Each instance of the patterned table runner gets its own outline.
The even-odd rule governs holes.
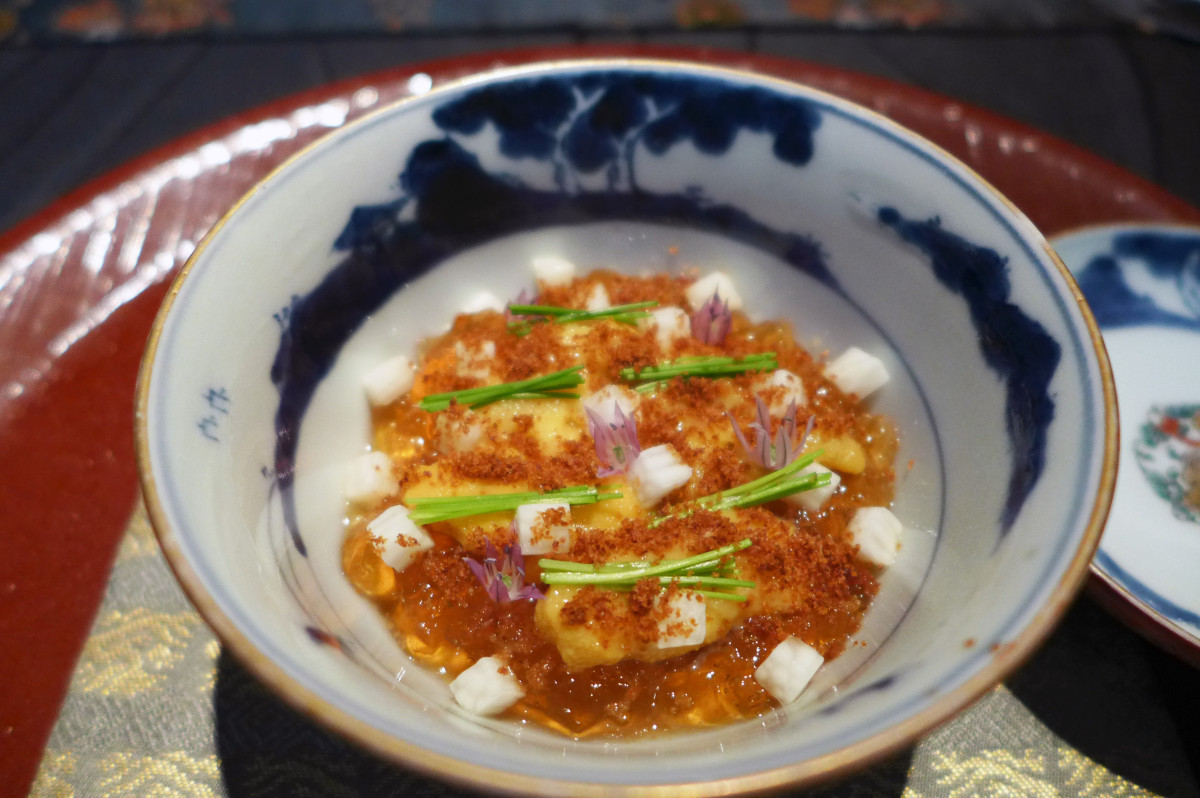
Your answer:
[[[160,552],[144,510],[139,506],[123,539],[104,600],[73,677],[68,696],[49,741],[31,794],[34,798],[180,796],[357,796],[361,795],[456,796],[469,794],[386,763],[325,732],[274,698],[227,655],[181,591]],[[956,719],[927,736],[913,748],[843,782],[815,790],[815,795],[964,796],[992,795],[1110,797],[1154,795],[1091,760],[1045,726],[1007,687],[1000,685]]]

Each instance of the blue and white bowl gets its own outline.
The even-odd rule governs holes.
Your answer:
[[[757,75],[691,64],[624,60],[563,62],[499,71],[438,88],[336,131],[270,175],[215,227],[177,280],[155,326],[138,389],[138,447],[146,501],[166,555],[199,610],[236,655],[286,700],[375,751],[416,768],[478,787],[526,794],[727,793],[813,780],[852,768],[900,747],[961,709],[1016,667],[1048,633],[1086,574],[1112,496],[1117,429],[1111,377],[1098,333],[1070,277],[1030,222],[971,171],[931,144],[870,111],[805,87]],[[455,312],[489,294],[507,300],[532,283],[529,259],[559,253],[581,265],[636,272],[717,267],[732,273],[753,317],[791,319],[800,339],[819,351],[857,346],[882,356],[894,378],[873,404],[897,420],[902,441],[894,512],[906,525],[904,544],[853,647],[821,670],[801,701],[752,722],[640,739],[571,740],[539,728],[466,716],[454,705],[444,679],[415,665],[341,574],[341,466],[367,447],[369,422],[360,376],[381,360],[443,330]]]

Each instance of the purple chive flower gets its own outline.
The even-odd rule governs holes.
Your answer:
[[[520,600],[535,600],[545,598],[544,594],[534,585],[525,585],[524,580],[525,575],[524,560],[518,544],[506,545],[503,549],[503,558],[501,559],[490,539],[486,539],[485,559],[482,563],[470,558],[463,558],[468,566],[484,587],[488,594],[498,603],[504,603]]]
[[[714,345],[720,345],[725,339],[731,328],[732,313],[727,303],[714,291],[713,295],[708,299],[693,314],[691,318],[692,331],[695,338],[704,343]]]
[[[521,321],[536,317],[525,316],[512,313],[511,308],[512,305],[526,305],[537,304],[537,294],[523,287],[514,300],[506,304],[504,315],[507,322]]]
[[[589,407],[585,409],[590,433],[594,439],[597,456],[601,464],[598,476],[604,477],[626,472],[641,451],[637,436],[636,424],[632,416],[625,416],[618,403],[614,401],[614,420],[610,422]]]
[[[773,445],[770,433],[771,420],[767,406],[757,394],[755,395],[757,419],[748,426],[754,433],[755,441],[753,447],[749,443],[733,416],[727,413],[738,441],[753,461],[768,469],[777,470],[782,468],[795,460],[801,453],[815,421],[815,416],[810,416],[803,434],[797,439],[798,424],[796,402],[792,401],[780,423]]]

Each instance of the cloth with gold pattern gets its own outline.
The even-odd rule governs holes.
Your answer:
[[[465,792],[391,765],[320,729],[273,697],[227,655],[182,593],[160,553],[143,509],[132,520],[114,565],[107,593],[76,669],[65,704],[51,736],[31,794],[39,798],[82,796],[458,796]],[[1083,601],[1035,661],[954,720],[925,737],[914,747],[842,782],[823,786],[808,794],[870,796],[1109,796],[1196,795],[1195,783],[1174,775],[1189,772],[1167,717],[1135,700],[1149,677],[1134,657],[1071,662],[1073,656],[1089,657],[1110,645],[1110,632],[1130,635]],[[1097,724],[1112,726],[1117,743],[1096,732]],[[1075,746],[1042,720],[1043,714],[1076,742]],[[1085,704],[1094,718],[1079,717]]]

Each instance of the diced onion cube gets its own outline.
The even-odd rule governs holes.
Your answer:
[[[559,256],[538,256],[531,259],[532,270],[536,279],[548,286],[559,286],[567,283],[574,279],[576,272],[576,267],[574,263]]]
[[[786,705],[794,702],[811,680],[824,661],[823,657],[814,649],[799,639],[790,636],[775,647],[756,670],[754,675],[759,684],[782,704]]]
[[[806,393],[802,379],[792,372],[785,369],[777,369],[762,379],[762,384],[767,388],[781,388],[783,391],[770,391],[771,398],[768,406],[773,412],[784,413],[794,400],[797,407],[803,407],[807,402]]]
[[[628,418],[637,409],[641,398],[640,394],[624,386],[610,384],[589,395],[585,396],[580,400],[585,408],[595,413],[605,421],[611,423],[616,423],[616,416],[614,410],[614,405],[620,408],[621,412]]]
[[[658,602],[658,609],[662,614],[657,626],[658,634],[656,645],[660,649],[700,645],[704,643],[706,635],[706,607],[702,597],[691,591],[681,591],[670,594],[670,598],[662,599]]]
[[[383,561],[392,568],[398,571],[404,571],[420,553],[433,548],[435,542],[423,528],[411,521],[408,508],[398,505],[387,509],[367,525],[368,533],[382,541],[380,554]]]
[[[842,392],[864,398],[889,382],[890,376],[883,362],[874,356],[856,347],[851,347],[825,367],[824,372],[825,376],[835,383]]]
[[[455,341],[456,371],[460,376],[483,380],[488,379],[491,375],[496,353],[496,345],[494,341],[485,340],[478,345],[468,348],[460,341]]]
[[[679,307],[663,307],[649,310],[649,318],[644,320],[654,330],[657,343],[662,350],[669,352],[676,340],[689,338],[691,334],[691,323],[689,315]]]
[[[799,506],[809,511],[818,511],[834,494],[840,484],[840,476],[818,463],[814,463],[798,471],[799,475],[827,473],[831,475],[831,482],[826,486],[791,494],[785,497],[786,501]]]
[[[506,306],[504,302],[490,291],[482,290],[471,296],[464,304],[461,312],[469,314],[490,310],[498,312],[503,312]]]
[[[459,419],[440,413],[435,415],[435,427],[437,444],[440,451],[445,452],[462,452],[469,451],[475,447],[483,437],[484,431],[484,424],[473,413]]]
[[[390,404],[410,390],[414,383],[415,377],[412,360],[403,355],[398,355],[382,362],[370,370],[363,378],[363,386],[369,402],[374,406],[378,407]]]
[[[687,483],[692,475],[692,469],[682,461],[672,447],[667,444],[661,444],[642,451],[634,461],[628,472],[628,478],[640,503],[647,508],[655,506],[669,493]]]
[[[611,307],[611,303],[609,295],[606,288],[603,284],[596,284],[586,300],[585,309],[589,311],[596,311],[605,310]]]
[[[344,494],[346,499],[352,503],[368,505],[373,504],[396,493],[398,489],[398,482],[391,459],[383,452],[368,452],[353,459],[347,466],[344,483]]]
[[[894,563],[901,541],[903,530],[903,525],[888,508],[875,506],[859,508],[847,526],[854,543],[859,546],[859,553],[862,558],[880,567],[888,567]]]
[[[479,715],[494,715],[506,709],[524,696],[524,689],[505,662],[496,657],[488,656],[479,659],[452,681],[449,687],[457,703],[469,712]]]
[[[715,292],[728,306],[730,310],[740,310],[743,306],[743,300],[734,288],[732,281],[727,274],[717,271],[709,274],[695,281],[686,291],[686,298],[693,309],[700,308]]]
[[[515,518],[518,542],[524,555],[566,552],[570,547],[570,529],[568,525],[554,522],[556,518],[570,520],[570,505],[563,503],[548,502],[521,505],[516,508]]]

